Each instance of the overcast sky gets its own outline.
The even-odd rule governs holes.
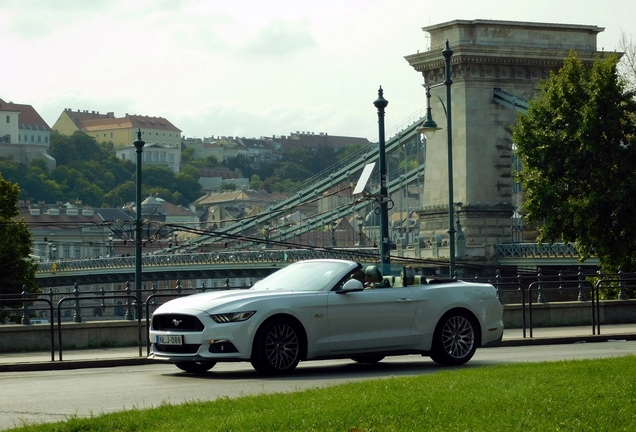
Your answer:
[[[634,0],[585,1],[581,0],[492,0],[485,2],[466,0],[443,2],[431,0],[268,0],[0,0],[0,33],[4,61],[0,81],[0,99],[33,106],[51,127],[65,108],[114,113],[117,117],[132,114],[166,117],[187,137],[226,136],[261,137],[304,131],[378,139],[377,116],[373,102],[380,84],[389,103],[385,118],[387,135],[421,110],[425,102],[422,78],[403,58],[428,46],[422,27],[458,19],[486,19],[594,25],[606,28],[598,37],[599,49],[616,50],[621,31],[636,39]]]

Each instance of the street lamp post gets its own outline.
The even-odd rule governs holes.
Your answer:
[[[359,238],[358,246],[365,246],[365,242],[363,236],[363,226],[364,218],[360,215],[358,215],[357,220],[358,222]]]
[[[334,220],[331,225],[332,235],[332,247],[336,247],[337,245],[336,237],[335,234],[337,226],[337,224]]]
[[[109,253],[109,257],[113,257],[113,251],[114,253],[113,247],[113,243],[114,239],[112,234],[111,232],[108,236]]]
[[[135,231],[135,294],[138,300],[137,305],[137,314],[141,313],[142,266],[142,222],[141,218],[142,214],[141,197],[142,175],[142,153],[145,142],[141,138],[141,131],[138,129],[137,136],[137,140],[133,143],[136,150],[136,159],[137,163],[136,168],[136,208]]]
[[[383,96],[383,89],[380,87],[378,91],[378,98],[374,101],[374,105],[377,109],[379,133],[379,159],[380,181],[380,191],[379,195],[380,207],[380,231],[381,241],[380,246],[381,268],[382,274],[391,275],[389,234],[388,229],[388,202],[387,175],[385,143],[384,115],[388,102]]]
[[[456,256],[455,251],[455,236],[456,232],[455,228],[454,215],[453,178],[452,151],[452,121],[451,98],[451,86],[452,84],[450,63],[453,53],[447,40],[442,54],[445,60],[445,79],[443,83],[446,87],[446,107],[447,129],[448,176],[448,193],[449,197],[448,201],[449,211],[449,276],[455,277]],[[427,86],[426,90],[427,102],[426,119],[419,129],[417,130],[426,134],[427,138],[431,138],[434,132],[439,129],[432,118],[430,103],[430,89],[437,86]]]

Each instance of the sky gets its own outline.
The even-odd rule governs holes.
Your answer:
[[[308,2],[300,0],[0,0],[0,37],[2,41],[4,64],[0,79],[0,99],[33,106],[51,127],[65,108],[114,113],[117,118],[129,114],[164,117],[181,130],[184,137],[234,136],[247,138],[282,135],[297,131],[361,137],[378,142],[378,117],[373,103],[381,85],[388,103],[384,124],[388,137],[421,115],[425,100],[422,78],[403,57],[427,49],[427,39],[422,27],[459,19],[466,20],[483,19],[593,25],[606,28],[598,37],[598,47],[610,52],[617,49],[621,31],[636,40],[634,0],[608,0],[601,2],[577,0],[492,0],[485,2],[458,0],[445,3],[431,0],[324,0]]]

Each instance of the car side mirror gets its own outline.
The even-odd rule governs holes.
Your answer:
[[[364,285],[359,280],[355,279],[351,279],[346,282],[345,282],[340,290],[336,291],[337,293],[341,294],[345,294],[351,292],[363,291],[364,289]]]

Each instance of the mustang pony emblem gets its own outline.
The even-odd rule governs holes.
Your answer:
[[[174,319],[173,318],[172,323],[175,327],[179,327],[177,326],[183,321],[181,320]]]

